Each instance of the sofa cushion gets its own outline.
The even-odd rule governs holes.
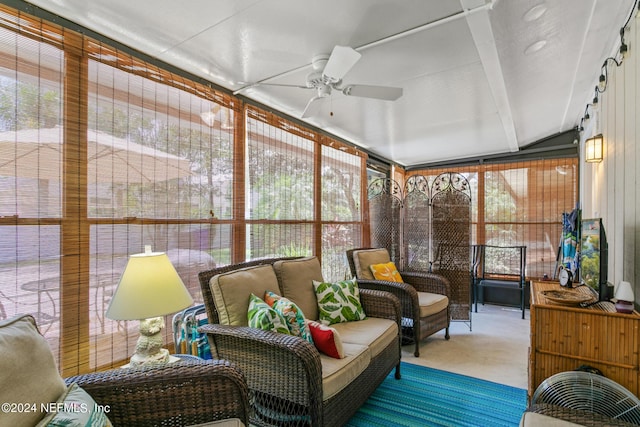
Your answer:
[[[352,322],[339,323],[332,326],[336,329],[340,336],[344,345],[348,343],[368,346],[371,351],[371,357],[375,357],[381,352],[394,340],[398,338],[398,329],[397,325],[394,321],[387,319],[370,317],[364,320]]]
[[[286,334],[290,334],[287,322],[282,316],[282,315],[272,308],[265,302],[254,294],[251,294],[249,298],[248,315],[248,325],[254,328]]]
[[[339,359],[334,358],[321,354],[320,357],[322,368],[322,376],[323,400],[327,400],[339,392],[361,374],[369,365],[371,358],[371,354],[369,348],[363,345],[346,343],[343,343],[345,358]]]
[[[386,281],[403,283],[403,280],[394,263],[389,261],[388,263],[374,264],[370,265],[369,267],[375,279],[378,280]]]
[[[315,291],[313,285],[313,280],[323,282],[321,266],[317,257],[309,257],[290,260],[281,260],[274,262],[273,267],[278,279],[283,296],[296,303],[304,313],[306,318],[312,320],[318,320],[318,309]]]
[[[220,324],[244,326],[248,326],[248,315],[249,298],[251,294],[263,296],[266,291],[280,292],[277,279],[271,264],[250,267],[216,275],[209,281]]]
[[[360,301],[359,289],[355,279],[330,283],[313,281],[317,297],[319,316],[320,320],[333,324],[341,322],[346,322],[366,319],[366,315]]]
[[[307,320],[307,324],[313,339],[313,343],[319,351],[331,357],[340,359],[345,357],[342,341],[338,332],[333,328],[316,321]]]
[[[54,411],[47,414],[43,420],[35,427],[83,427],[87,426],[98,427],[113,427],[106,414],[108,407],[104,409],[99,408],[94,399],[85,391],[76,384],[71,384],[66,392],[58,400]]]
[[[418,296],[420,311],[420,317],[422,318],[438,313],[447,308],[449,301],[446,295],[437,294],[425,292],[417,292]]]
[[[313,339],[306,322],[304,314],[300,308],[292,301],[273,292],[267,291],[264,297],[264,301],[284,318],[291,335],[298,336],[306,340],[311,343],[313,343]]]
[[[377,264],[387,263],[391,261],[387,250],[383,248],[379,248],[377,249],[355,250],[352,255],[356,272],[356,277],[365,280],[375,280],[374,276],[369,267],[370,265]]]
[[[40,405],[56,402],[61,395],[66,391],[66,385],[58,372],[52,352],[47,342],[37,329],[35,319],[27,314],[0,321],[0,383],[2,387],[0,391],[0,402],[4,404],[22,404],[29,403],[35,405],[35,411],[0,411],[0,426],[32,426],[38,423],[45,414],[40,411]]]

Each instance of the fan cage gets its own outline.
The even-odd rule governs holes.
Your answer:
[[[543,381],[535,391],[532,397],[531,404],[549,404],[601,414],[611,418],[640,424],[640,400],[628,390],[612,380],[600,375],[581,371],[569,371],[556,374]]]

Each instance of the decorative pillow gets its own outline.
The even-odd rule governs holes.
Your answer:
[[[338,333],[334,328],[324,325],[317,321],[307,320],[306,322],[311,334],[313,338],[313,342],[319,351],[331,357],[340,359],[345,357],[344,351],[341,339]]]
[[[51,404],[55,411],[48,413],[35,427],[83,427],[87,426],[98,427],[113,427],[105,413],[110,409],[107,407],[100,407],[88,393],[74,383],[70,385],[66,393],[56,402]]]
[[[34,318],[29,315],[21,315],[8,319],[0,320],[0,386],[0,403],[23,405],[27,403],[35,405],[35,410],[31,411],[26,410],[18,412],[6,411],[0,411],[0,426],[34,426],[44,415],[40,410],[40,405],[56,401],[66,392],[67,387],[59,373],[50,347],[46,340],[39,332]]]
[[[301,309],[294,303],[288,299],[270,291],[265,292],[264,301],[284,318],[288,327],[289,331],[291,335],[298,336],[312,343],[313,343],[312,335],[310,334],[305,322],[305,318]]]
[[[264,330],[269,330],[290,335],[286,320],[280,314],[261,299],[252,293],[249,298],[248,319],[248,326]]]
[[[366,316],[360,301],[359,290],[355,279],[331,283],[314,281],[313,283],[316,293],[318,302],[319,316],[320,320],[328,322],[328,324],[351,321],[364,320]]]
[[[376,280],[380,280],[394,282],[398,282],[402,283],[403,280],[394,263],[395,262],[389,262],[387,263],[377,264],[373,264],[369,266],[373,275]]]

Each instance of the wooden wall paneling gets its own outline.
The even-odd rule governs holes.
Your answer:
[[[625,260],[624,253],[625,236],[624,231],[624,224],[626,196],[625,173],[624,173],[626,153],[626,138],[625,125],[626,95],[625,78],[628,66],[623,62],[623,66],[617,67],[612,62],[610,75],[614,86],[610,89],[615,89],[614,97],[615,119],[614,172],[614,179],[613,184],[615,201],[613,215],[614,229],[606,231],[615,234],[613,252],[610,248],[609,267],[609,281],[616,284],[622,279],[623,265]]]

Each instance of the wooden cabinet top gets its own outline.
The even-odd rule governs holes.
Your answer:
[[[550,290],[571,290],[589,296],[593,296],[595,301],[597,296],[589,287],[584,285],[568,289],[563,287],[556,281],[532,281],[531,288],[531,305],[543,306],[551,308],[558,308],[570,310],[583,310],[598,311],[621,316],[640,316],[637,311],[632,314],[625,314],[616,312],[614,303],[607,301],[603,301],[584,306],[577,305],[575,306],[558,304],[545,298],[543,292]]]

